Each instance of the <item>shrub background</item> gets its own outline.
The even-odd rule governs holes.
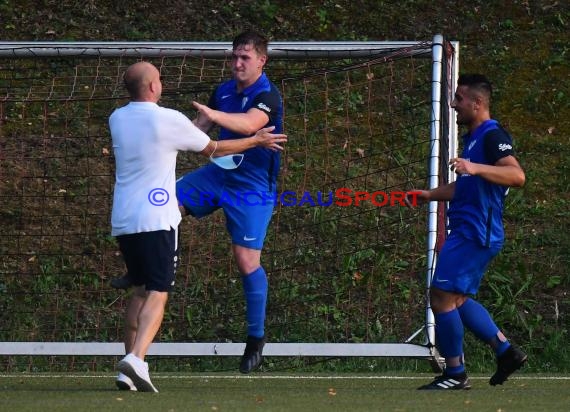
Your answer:
[[[499,324],[532,354],[530,368],[542,371],[569,371],[570,355],[567,348],[570,304],[569,248],[570,196],[570,4],[562,1],[546,1],[458,2],[413,0],[398,2],[360,0],[344,1],[173,1],[131,3],[124,1],[0,1],[0,38],[4,41],[29,40],[72,41],[229,41],[238,32],[247,27],[253,27],[265,33],[273,40],[430,40],[437,32],[460,42],[460,68],[462,72],[484,72],[496,86],[492,114],[513,134],[517,156],[527,173],[527,183],[523,189],[512,190],[508,198],[505,217],[507,240],[504,250],[490,268],[479,297],[490,309]],[[487,363],[491,355],[483,349],[471,355],[475,362]]]

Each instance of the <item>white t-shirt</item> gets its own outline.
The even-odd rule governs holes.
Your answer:
[[[177,151],[188,151],[199,152],[206,148],[210,140],[208,136],[195,126],[185,115],[178,111],[161,107],[151,102],[130,102],[129,104],[114,111],[109,118],[109,122],[116,165],[116,177],[111,220],[113,236],[160,230],[169,230],[177,227],[181,220],[175,189],[176,179],[175,172]]]

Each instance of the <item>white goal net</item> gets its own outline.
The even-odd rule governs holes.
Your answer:
[[[280,89],[284,100],[284,130],[290,138],[282,157],[278,193],[311,194],[313,202],[287,197],[277,205],[261,258],[270,283],[266,328],[269,339],[264,356],[311,357],[409,357],[438,361],[433,345],[433,319],[425,298],[439,243],[444,237],[445,206],[435,204],[415,209],[404,208],[397,202],[354,201],[357,191],[390,193],[435,186],[448,181],[447,159],[455,150],[456,131],[453,111],[449,107],[458,71],[457,44],[437,36],[426,42],[270,42],[268,75]],[[125,272],[117,244],[110,234],[110,215],[114,177],[114,163],[107,120],[112,110],[128,101],[121,78],[126,66],[144,58],[159,67],[165,85],[161,104],[193,115],[191,101],[206,102],[214,86],[229,76],[230,43],[34,43],[0,42],[0,191],[2,199],[0,250],[0,355],[4,355],[2,369],[11,370],[34,365],[70,368],[77,364],[102,365],[125,351],[121,342],[126,294],[110,288],[109,280]],[[243,354],[245,321],[243,297],[221,212],[199,221],[186,217],[181,226],[181,263],[164,322],[148,355],[181,356],[238,356]],[[177,171],[180,175],[200,165],[203,159],[191,154],[180,154]],[[342,188],[352,202],[346,206],[324,203]]]

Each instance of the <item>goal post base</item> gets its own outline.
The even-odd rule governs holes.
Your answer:
[[[434,349],[427,346],[407,343],[267,343],[264,348],[264,356],[308,356],[361,357],[402,357],[430,359],[434,358]],[[102,356],[119,356],[125,354],[123,343],[77,342],[0,342],[0,355],[46,355],[87,356],[91,355]],[[211,343],[154,343],[149,347],[148,355],[155,356],[241,356],[245,348],[245,343]]]

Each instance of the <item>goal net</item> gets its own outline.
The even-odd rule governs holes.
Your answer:
[[[446,165],[456,137],[455,124],[449,105],[457,73],[457,45],[437,36],[431,42],[271,43],[267,73],[282,93],[284,104],[284,129],[289,139],[282,157],[277,204],[261,258],[270,283],[266,329],[269,340],[263,354],[270,357],[328,357],[361,356],[436,359],[431,313],[425,295],[437,253],[438,237],[444,236],[445,209],[435,204],[413,209],[402,207],[397,193],[416,188],[434,187],[449,180]],[[106,369],[124,352],[122,342],[123,316],[128,294],[111,288],[108,281],[126,271],[115,240],[110,234],[114,162],[108,127],[108,115],[128,100],[121,76],[128,65],[140,60],[150,61],[160,69],[164,86],[161,105],[181,110],[193,118],[192,101],[206,102],[215,85],[230,76],[230,43],[29,43],[0,43],[0,185],[1,207],[0,350],[2,370],[31,369]],[[242,290],[221,211],[198,221],[186,216],[180,227],[180,265],[161,329],[148,353],[159,358],[241,356],[245,337],[245,308]],[[206,161],[193,153],[180,153],[176,170],[179,176]]]

